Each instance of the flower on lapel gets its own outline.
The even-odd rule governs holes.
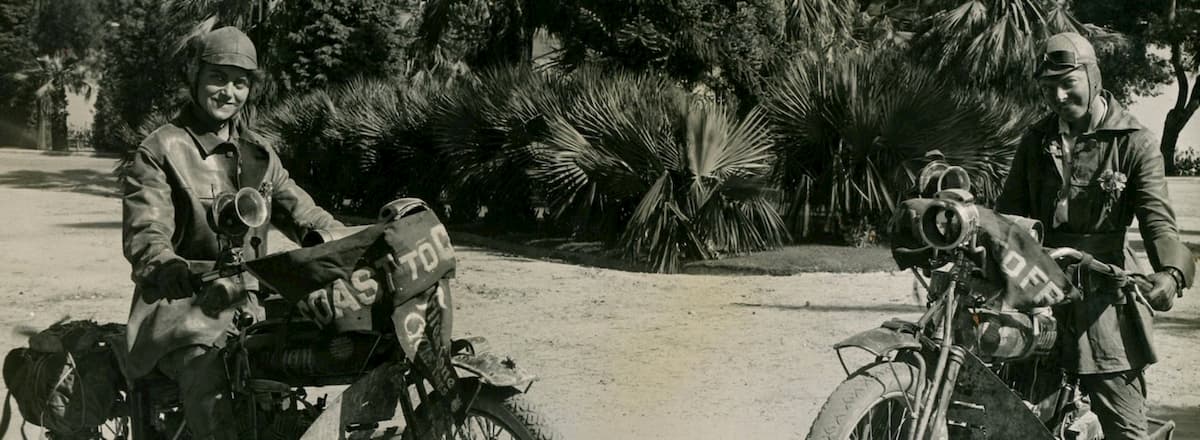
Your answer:
[[[1052,140],[1047,146],[1047,150],[1052,156],[1057,157],[1062,157],[1062,148],[1061,144],[1059,140]]]
[[[1120,172],[1115,172],[1111,170],[1105,170],[1098,179],[1101,188],[1111,194],[1119,194],[1126,187],[1127,177],[1126,175]]]

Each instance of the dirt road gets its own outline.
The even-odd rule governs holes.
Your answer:
[[[486,335],[496,351],[505,352],[541,377],[530,392],[570,439],[653,439],[802,438],[821,403],[843,375],[830,346],[837,340],[893,317],[915,318],[921,309],[914,303],[911,277],[904,273],[851,275],[811,274],[789,277],[739,277],[635,274],[525,259],[474,248],[461,249],[459,276],[455,281],[456,335]],[[113,160],[75,157],[55,157],[0,151],[0,338],[0,351],[25,343],[9,330],[20,325],[45,326],[65,315],[108,321],[125,320],[132,287],[120,248],[120,205],[109,173]],[[1148,372],[1153,416],[1173,418],[1185,425],[1177,438],[1200,438],[1200,378],[1194,370],[1200,359],[1200,302],[1193,296],[1180,301],[1174,310],[1157,321],[1157,337],[1162,361]]]

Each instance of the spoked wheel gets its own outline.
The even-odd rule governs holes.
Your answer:
[[[69,433],[71,434],[49,431],[45,431],[41,434],[47,439],[52,440],[129,440],[130,438],[128,418],[123,416],[106,420],[104,424],[83,432]]]
[[[107,420],[106,423],[99,427],[100,433],[100,438],[115,440],[126,440],[130,439],[130,426],[128,417],[123,416]]]
[[[525,395],[511,388],[496,388],[485,385],[480,391],[468,412],[466,420],[462,425],[455,428],[451,438],[455,440],[553,440],[560,437],[536,407]],[[413,433],[405,432],[403,438],[407,440],[434,440],[432,439],[415,439]],[[417,408],[417,414],[424,414],[423,408]]]
[[[910,421],[911,411],[914,405],[915,389],[914,380],[916,368],[904,363],[884,363],[858,372],[838,386],[821,409],[813,424],[806,439],[813,440],[889,440],[906,439],[914,424]]]

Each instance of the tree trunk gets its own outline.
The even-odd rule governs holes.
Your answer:
[[[1175,162],[1175,157],[1179,135],[1183,128],[1186,124],[1190,115],[1186,115],[1184,110],[1177,108],[1171,108],[1166,117],[1160,147],[1163,156],[1166,175],[1171,176],[1177,174],[1177,168]]]
[[[1166,175],[1175,175],[1177,171],[1175,161],[1175,154],[1180,133],[1200,105],[1200,87],[1194,87],[1189,95],[1189,81],[1186,68],[1183,61],[1183,41],[1177,37],[1172,38],[1176,40],[1171,43],[1171,52],[1170,63],[1177,80],[1178,92],[1175,106],[1169,111],[1165,121],[1160,148],[1163,156]],[[1167,19],[1167,31],[1173,35],[1181,35],[1176,28],[1176,1],[1172,0],[1168,2]]]
[[[1171,62],[1178,85],[1178,93],[1175,107],[1171,109],[1165,119],[1160,148],[1163,156],[1166,175],[1176,175],[1175,154],[1180,133],[1200,105],[1200,87],[1194,87],[1189,91],[1189,81],[1186,68],[1183,63],[1181,42],[1176,42],[1171,45]]]

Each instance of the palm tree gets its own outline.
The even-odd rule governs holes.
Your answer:
[[[538,149],[542,147],[546,133],[546,120],[560,113],[570,98],[559,78],[533,71],[530,66],[512,65],[506,67],[490,69],[448,91],[445,98],[435,103],[430,121],[430,133],[450,170],[450,191],[458,212],[474,212],[483,207],[487,208],[489,222],[511,228],[526,228],[532,226],[540,196],[527,174]]]
[[[67,93],[83,94],[86,98],[90,98],[93,90],[94,75],[92,58],[80,58],[58,54],[39,56],[36,60],[36,66],[10,75],[13,80],[25,83],[33,89],[37,104],[37,148],[42,149],[52,149],[59,150],[67,148],[67,104],[66,97]]]
[[[804,236],[812,232],[813,218],[820,213],[826,214],[825,232],[837,232],[850,226],[847,219],[867,217],[886,218],[914,179],[911,171],[920,168],[918,163],[927,151],[938,149],[953,163],[966,167],[977,184],[977,194],[985,201],[995,198],[1021,130],[1035,117],[1007,97],[952,84],[941,79],[933,70],[908,61],[901,55],[882,56],[868,53],[845,56],[830,63],[816,56],[799,59],[770,85],[763,104],[778,136],[776,152],[780,158],[775,178],[782,189],[784,213],[792,232]]]
[[[446,180],[427,128],[432,103],[446,86],[445,82],[419,75],[386,79],[355,79],[328,92],[320,90],[288,98],[264,113],[259,129],[263,141],[277,148],[289,169],[298,180],[307,182],[313,194],[323,205],[367,213],[400,196],[416,196],[436,205]]]
[[[855,23],[855,11],[851,10],[849,2],[833,0],[790,0],[785,3],[786,15],[786,30],[790,38],[805,41],[812,48],[820,52],[837,48],[853,39],[852,35]]]
[[[918,56],[925,61],[935,63],[939,70],[956,69],[962,78],[968,78],[979,84],[1028,84],[1027,79],[1035,67],[1038,45],[1052,34],[1063,32],[1076,32],[1086,35],[1104,36],[1095,32],[1096,28],[1086,27],[1071,15],[1066,2],[1046,0],[965,0],[951,8],[934,13],[928,20],[926,29],[918,39]],[[947,2],[934,2],[935,7]]]
[[[788,234],[769,200],[767,176],[771,169],[771,142],[763,114],[755,112],[740,120],[724,107],[692,96],[659,77],[624,73],[608,74],[587,68],[572,78],[579,89],[575,104],[550,122],[546,148],[540,151],[532,176],[550,190],[548,197],[554,216],[569,222],[618,224],[619,242],[627,258],[645,263],[659,272],[676,272],[686,260],[712,258],[780,246]]]

